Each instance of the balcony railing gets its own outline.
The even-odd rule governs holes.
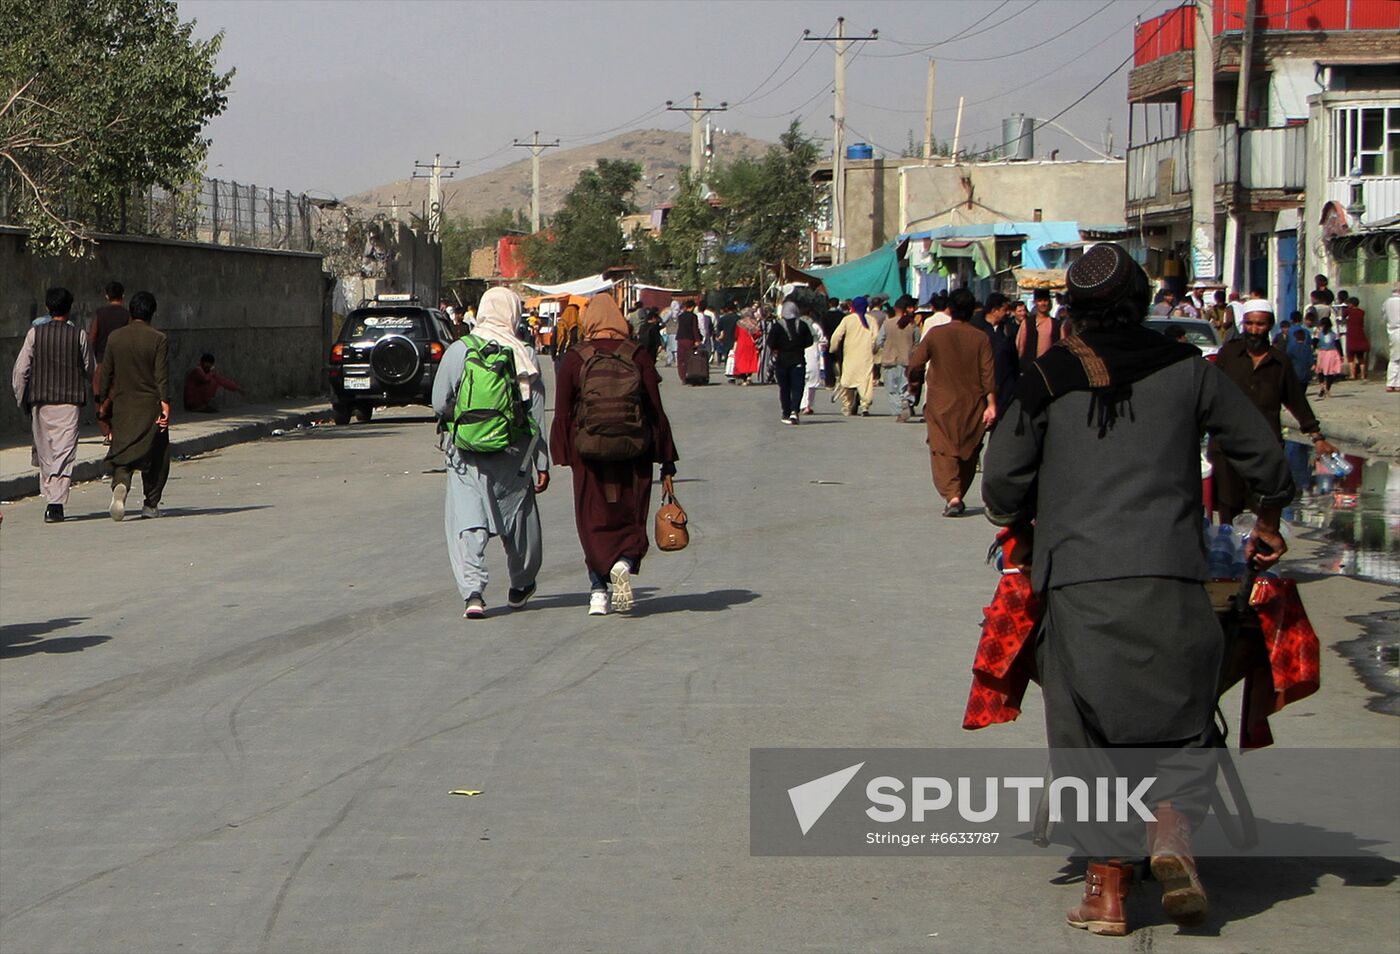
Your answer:
[[[1362,199],[1365,209],[1359,224],[1364,227],[1400,215],[1400,176],[1380,176],[1362,178]],[[1351,202],[1351,182],[1346,179],[1330,179],[1327,184],[1327,199],[1344,208]]]
[[[1238,129],[1234,123],[1212,129],[1215,140],[1215,186],[1238,183],[1244,189],[1273,189],[1285,191],[1301,191],[1305,184],[1306,126],[1244,130],[1239,143],[1238,158],[1234,144]],[[1190,167],[1191,144],[1194,133],[1129,148],[1127,160],[1127,199],[1130,204],[1147,202],[1168,203],[1174,196],[1185,197],[1191,190]]]
[[[1256,31],[1291,32],[1316,32],[1362,30],[1400,30],[1400,3],[1377,0],[1313,0],[1301,3],[1297,0],[1257,0],[1255,26]],[[1174,52],[1194,49],[1194,4],[1172,9],[1138,24],[1135,31],[1134,66],[1142,66]],[[1243,31],[1247,0],[1216,0],[1213,9],[1213,34],[1218,35]]]

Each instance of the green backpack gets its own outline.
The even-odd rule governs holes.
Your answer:
[[[539,430],[520,395],[512,349],[471,334],[462,337],[467,352],[452,418],[445,423],[457,448],[478,453],[496,453],[535,435]]]

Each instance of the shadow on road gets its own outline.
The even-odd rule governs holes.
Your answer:
[[[112,636],[100,635],[65,637],[45,639],[46,635],[86,621],[89,617],[60,617],[44,621],[8,625],[0,628],[0,658],[11,658],[41,653],[57,654],[75,652],[112,640]]]
[[[224,515],[265,509],[269,509],[271,505],[250,505],[238,507],[218,507],[204,508],[184,507],[168,508],[162,507],[160,511],[160,519],[171,518]],[[127,519],[134,519],[137,514],[129,514]]]
[[[1190,927],[1174,925],[1161,908],[1161,887],[1152,880],[1137,883],[1129,900],[1128,916],[1131,928],[1176,927],[1180,935],[1219,937],[1227,923],[1251,919],[1285,902],[1316,893],[1320,882],[1328,876],[1340,880],[1345,887],[1387,889],[1400,878],[1400,862],[1365,850],[1367,843],[1353,838],[1351,849],[1361,853],[1346,857],[1305,857],[1197,858],[1200,874],[1210,901],[1210,910],[1204,923]],[[1057,884],[1082,883],[1083,864],[1068,863],[1050,883]],[[1267,829],[1303,828],[1308,826],[1284,825],[1260,821],[1261,840],[1268,838]],[[1329,837],[1338,837],[1340,833],[1329,833]]]
[[[761,594],[750,590],[736,589],[713,590],[708,592],[647,597],[639,588],[636,606],[629,615],[637,618],[668,613],[689,612],[720,612],[758,599]]]
[[[680,612],[717,612],[758,599],[761,594],[748,590],[728,589],[699,593],[653,596],[659,591],[657,587],[634,586],[636,601],[633,611],[617,615],[639,617]],[[573,592],[540,596],[530,600],[526,609],[544,609],[588,606],[590,598],[589,590],[582,589]]]

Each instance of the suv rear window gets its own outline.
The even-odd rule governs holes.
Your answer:
[[[393,309],[382,308],[353,311],[346,322],[342,338],[346,341],[376,340],[390,334],[399,334],[419,340],[428,339],[428,313],[422,309]]]

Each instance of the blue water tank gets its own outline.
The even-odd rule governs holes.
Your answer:
[[[846,154],[846,158],[850,160],[868,160],[873,159],[873,149],[871,145],[866,143],[854,143],[847,147]]]

